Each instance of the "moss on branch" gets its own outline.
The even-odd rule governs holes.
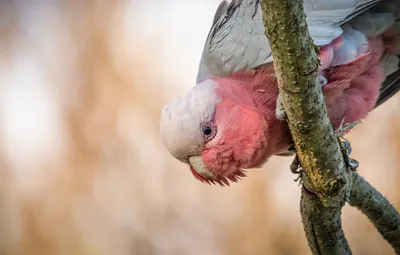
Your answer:
[[[344,173],[346,168],[337,138],[329,120],[321,89],[317,77],[318,60],[314,45],[309,34],[303,7],[303,1],[285,0],[263,0],[262,3],[264,23],[274,59],[274,66],[284,107],[299,159],[306,173],[305,185],[308,190],[316,194],[324,204],[331,204],[344,200],[346,179]]]
[[[269,41],[274,61],[274,67],[283,104],[300,163],[305,172],[303,176],[303,188],[301,202],[301,210],[304,227],[310,248],[314,254],[351,254],[350,250],[341,227],[341,209],[345,203],[348,184],[345,173],[347,170],[336,135],[329,120],[321,89],[317,77],[318,60],[315,47],[309,34],[303,7],[303,1],[289,0],[262,0],[263,17],[266,35]]]
[[[304,170],[302,191],[300,208],[304,227],[309,246],[313,254],[351,254],[351,252],[341,226],[341,210],[347,199],[351,205],[361,210],[371,221],[382,235],[400,255],[400,215],[392,205],[376,190],[355,172],[350,171],[344,160],[339,141],[329,120],[321,88],[317,79],[318,60],[317,55],[318,48],[313,43],[309,34],[304,12],[302,0],[261,0],[265,30],[273,54],[275,74],[277,78],[281,98],[300,164]]]
[[[377,229],[385,240],[387,240],[395,250],[396,254],[400,254],[400,216],[396,209],[394,208],[386,198],[373,187],[362,177],[355,173],[352,173],[353,177],[349,199],[349,204],[356,207],[367,216]]]

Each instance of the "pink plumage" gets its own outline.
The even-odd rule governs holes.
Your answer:
[[[242,175],[242,169],[257,167],[261,165],[272,155],[287,151],[292,142],[291,135],[286,122],[278,120],[275,115],[276,100],[279,92],[276,78],[274,76],[273,65],[268,65],[255,72],[241,73],[236,73],[229,77],[219,78],[211,78],[221,86],[215,91],[222,101],[216,107],[215,121],[221,135],[214,143],[206,144],[202,155],[206,167],[218,177],[213,181],[225,183],[226,179],[233,180]],[[381,36],[369,40],[369,51],[348,64],[329,68],[324,71],[328,82],[323,88],[323,92],[330,120],[336,130],[344,119],[344,123],[352,123],[360,120],[364,117],[373,109],[379,94],[379,90],[384,78],[381,66],[381,57],[386,49]],[[208,181],[203,177],[196,175],[199,180]],[[229,123],[229,129],[223,129]]]
[[[286,153],[293,143],[291,135],[286,121],[277,119],[277,112],[280,119],[278,99],[279,92],[267,39],[264,34],[260,7],[258,1],[244,0],[232,0],[227,9],[218,11],[206,42],[199,68],[196,86],[164,108],[161,118],[160,129],[164,144],[175,158],[189,165],[191,171],[196,178],[204,182],[226,185],[244,176],[244,169],[260,167],[270,156]],[[358,15],[356,6],[361,0],[349,3],[353,8],[355,18],[345,23],[349,6],[343,2],[334,0],[328,4],[337,17],[322,24],[318,21],[324,17],[326,10],[319,5],[308,5],[309,30],[311,36],[320,47],[319,59],[322,63],[318,70],[318,78],[321,84],[330,120],[335,130],[342,124],[358,122],[376,107],[400,90],[400,83],[383,83],[388,76],[398,71],[400,44],[398,14],[396,10],[400,10],[400,5],[395,0],[383,3],[374,10]],[[337,20],[343,20],[343,24],[338,24]],[[312,4],[313,0],[304,0]],[[377,10],[381,15],[376,15]]]

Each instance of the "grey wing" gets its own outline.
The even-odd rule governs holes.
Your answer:
[[[229,3],[228,5],[228,1],[222,1],[218,7],[215,14],[214,13],[214,17],[212,25],[213,27],[215,23],[218,22],[218,21],[222,15],[225,15],[225,13],[227,10]]]
[[[205,43],[200,63],[197,79],[197,83],[207,78],[214,76],[223,77],[231,74],[236,71],[254,69],[263,64],[273,61],[267,37],[265,35],[260,0],[232,0],[228,5],[226,1],[221,3],[214,17],[214,21]],[[342,34],[342,24],[356,15],[368,9],[380,0],[304,0],[304,10],[305,12],[310,34],[313,39],[315,44],[321,46],[329,43]]]
[[[396,93],[400,92],[400,67],[397,72],[391,74],[384,82],[380,90],[380,94],[376,104],[375,107],[376,108],[384,103],[389,99],[395,95]]]
[[[225,76],[242,69],[251,69],[267,62],[271,54],[268,41],[264,33],[264,29],[261,12],[260,0],[232,0],[228,6],[224,7],[225,13],[216,13],[213,25],[209,33],[204,47],[197,78],[197,83],[211,76]],[[226,5],[226,0],[220,4],[218,10],[222,9],[221,5]],[[220,15],[218,19],[216,15]]]

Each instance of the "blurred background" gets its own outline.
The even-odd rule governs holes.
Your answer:
[[[194,85],[201,52],[215,12],[220,0],[88,0],[20,1],[0,0],[0,255],[57,255],[71,254],[82,255],[125,254],[151,255],[155,254],[176,255],[309,254],[299,212],[300,189],[288,167],[292,157],[274,157],[261,169],[251,170],[244,180],[227,188],[206,185],[195,180],[187,167],[170,156],[159,139],[158,122],[162,106]],[[353,147],[353,157],[362,162],[358,171],[400,210],[400,94],[377,109],[348,135]],[[344,229],[354,254],[395,254],[363,215],[347,205],[343,213]]]

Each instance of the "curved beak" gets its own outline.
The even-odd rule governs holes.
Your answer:
[[[244,171],[240,169],[234,172],[233,172],[228,176],[223,177],[219,176],[216,176],[211,170],[206,167],[203,161],[201,156],[191,156],[190,158],[189,156],[190,169],[195,178],[203,182],[210,184],[218,184],[221,186],[229,186],[229,180],[233,182],[237,182],[241,177],[245,177]]]
[[[189,157],[189,160],[191,167],[197,174],[206,179],[215,179],[215,175],[208,169],[207,168],[204,163],[201,156],[193,156]]]

